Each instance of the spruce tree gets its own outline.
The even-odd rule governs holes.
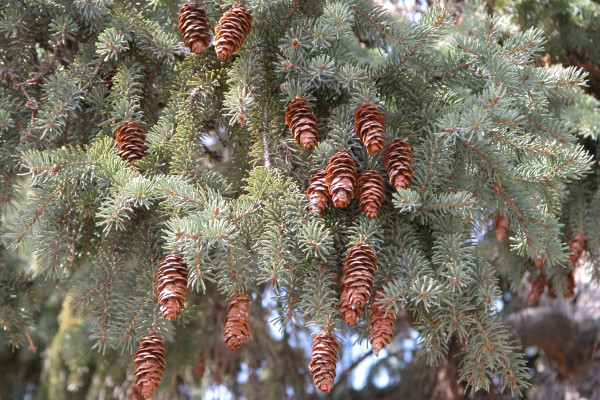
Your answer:
[[[170,396],[182,385],[200,388],[191,371],[207,368],[210,381],[233,386],[243,361],[258,383],[259,360],[266,360],[281,380],[268,398],[304,398],[307,385],[285,370],[302,370],[322,392],[332,390],[339,343],[350,336],[375,343],[379,354],[388,343],[396,315],[407,316],[419,334],[420,352],[433,365],[456,353],[461,358],[457,379],[470,391],[494,389],[517,397],[529,386],[526,359],[497,310],[501,295],[498,277],[518,291],[526,271],[539,269],[558,296],[568,293],[577,252],[596,249],[596,226],[586,226],[584,193],[573,189],[598,168],[579,138],[595,137],[594,100],[583,91],[587,74],[579,68],[534,64],[543,53],[544,34],[534,28],[518,32],[506,17],[488,15],[482,2],[466,2],[458,26],[453,11],[435,4],[418,23],[392,16],[370,0],[334,1],[307,0],[174,2],[1,0],[0,5],[0,154],[4,233],[2,311],[3,330],[12,346],[47,341],[48,352],[37,395],[41,398],[68,398],[68,391],[94,398],[110,389],[118,396]],[[310,361],[290,345],[292,335],[315,338]],[[58,325],[34,318],[43,306],[58,314]],[[274,347],[268,326],[270,321],[282,331]],[[586,111],[587,120],[575,119],[576,110]],[[12,262],[18,250],[25,262]],[[495,258],[484,251],[493,243]]]

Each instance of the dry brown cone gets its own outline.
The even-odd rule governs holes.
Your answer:
[[[201,354],[199,354],[194,365],[193,369],[193,373],[196,379],[201,381],[205,373],[206,368],[205,357]]]
[[[496,220],[494,222],[494,228],[496,237],[498,241],[499,242],[503,242],[506,237],[508,233],[508,226],[507,221],[503,216],[502,214],[498,213]]]
[[[572,270],[568,273],[567,278],[567,286],[564,291],[563,293],[563,297],[565,298],[569,298],[574,297],[576,284],[575,283],[574,271]]]
[[[345,150],[341,150],[332,156],[326,168],[327,175],[326,180],[329,189],[329,193],[332,199],[333,205],[338,208],[345,208],[354,197],[357,179],[357,174],[354,161],[350,155]]]
[[[286,109],[285,114],[285,123],[290,129],[295,141],[300,145],[307,150],[312,150],[317,145],[320,134],[316,121],[316,117],[312,109],[308,104],[307,100],[298,95],[290,103]]]
[[[539,300],[543,293],[547,283],[546,279],[543,274],[539,274],[538,276],[532,283],[531,291],[528,300],[528,304],[531,305],[535,304]]]
[[[309,366],[309,370],[316,388],[325,393],[329,392],[333,385],[336,375],[337,353],[340,346],[335,338],[327,332],[319,336],[315,337],[313,346],[312,347],[311,358]]]
[[[250,295],[246,293],[237,293],[232,299],[228,307],[224,330],[224,341],[230,350],[235,351],[239,349],[244,343],[251,339],[251,336],[249,326],[249,317],[250,303],[252,299]]]
[[[379,211],[385,198],[385,184],[383,179],[377,171],[369,168],[359,174],[357,184],[357,195],[359,199],[359,208],[370,218],[376,218]]]
[[[390,180],[390,184],[397,189],[405,189],[409,187],[412,181],[413,175],[412,163],[413,153],[409,143],[399,138],[389,143],[384,154],[384,167],[388,169],[388,175]]]
[[[374,276],[377,270],[377,258],[371,247],[367,244],[363,242],[359,242],[349,250],[344,262],[344,266],[342,272],[344,276],[344,284],[345,288],[348,292],[348,301],[352,308],[356,310],[364,308],[368,301],[373,284]]]
[[[117,144],[117,153],[119,157],[133,165],[140,159],[144,157],[146,153],[147,147],[145,144],[145,134],[140,123],[136,121],[125,121],[117,130],[116,138]]]
[[[185,305],[187,290],[188,270],[187,265],[181,256],[175,250],[160,263],[156,277],[157,282],[156,286],[158,293],[158,302],[164,319],[173,320],[179,316]]]
[[[165,366],[165,358],[166,354],[164,342],[154,331],[147,336],[139,340],[140,344],[136,352],[134,360],[135,370],[134,374],[135,378],[135,383],[138,390],[145,399],[150,398],[153,394],[155,390],[160,384],[163,374]]]
[[[235,52],[241,49],[246,37],[250,32],[251,24],[253,17],[241,4],[236,2],[229,11],[225,12],[221,17],[218,23],[215,27],[215,36],[213,41],[218,58],[223,59],[227,59]]]
[[[383,289],[378,289],[373,297],[371,304],[371,312],[369,320],[369,323],[371,335],[371,343],[373,351],[377,357],[380,350],[386,347],[391,342],[393,335],[394,323],[396,319],[395,313],[390,309],[386,314],[386,308],[379,305],[378,303],[383,297]]]
[[[102,78],[104,86],[110,91],[112,89],[113,83],[113,79],[117,72],[117,70],[115,69],[111,69],[102,75]]]
[[[178,14],[178,26],[185,45],[192,53],[199,54],[203,53],[206,47],[208,47],[210,39],[209,29],[205,11],[198,3],[188,2],[181,7]]]
[[[352,306],[349,301],[348,290],[342,281],[339,287],[340,289],[340,297],[338,305],[339,312],[342,318],[347,324],[352,325],[358,322],[358,317],[364,315],[364,309]]]
[[[128,390],[128,394],[131,400],[143,400],[144,398],[138,390],[136,386],[131,386]]]
[[[580,232],[570,241],[569,246],[569,265],[573,267],[577,264],[586,246],[586,238],[582,231]]]
[[[310,209],[317,212],[319,215],[323,215],[325,210],[331,201],[331,198],[326,180],[327,173],[324,167],[316,173],[309,181],[309,184],[306,192],[308,200],[310,204]]]
[[[355,133],[360,140],[365,146],[368,154],[373,154],[380,153],[384,147],[386,138],[385,135],[385,120],[377,107],[369,103],[361,103],[356,109],[354,115],[354,121]]]

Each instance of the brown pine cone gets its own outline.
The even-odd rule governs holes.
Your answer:
[[[296,142],[307,150],[311,150],[317,145],[320,134],[316,121],[317,120],[312,108],[308,104],[307,100],[298,95],[294,100],[292,100],[286,109],[285,114],[285,124],[289,127]]]
[[[360,140],[365,146],[368,154],[373,154],[380,153],[384,147],[386,138],[385,135],[385,120],[377,107],[369,103],[362,103],[355,109],[354,118],[355,133]]]
[[[136,386],[131,386],[128,390],[128,394],[131,400],[143,400],[144,398],[138,390]]]
[[[536,267],[539,268],[543,268],[545,264],[545,261],[540,257],[536,257],[533,262]]]
[[[384,167],[388,169],[388,173],[390,180],[390,184],[397,189],[405,189],[409,187],[412,181],[413,175],[412,163],[413,153],[409,143],[399,138],[389,143],[384,154]]]
[[[359,174],[357,184],[357,195],[359,199],[359,208],[370,218],[376,218],[379,211],[385,198],[385,184],[383,179],[377,171],[369,168]]]
[[[327,173],[324,167],[316,173],[309,181],[309,184],[307,190],[307,197],[310,204],[310,209],[317,212],[321,216],[331,201],[331,198],[326,180]]]
[[[205,359],[204,355],[200,354],[199,354],[194,365],[193,369],[193,373],[196,379],[201,381],[205,373],[206,366]]]
[[[340,150],[331,158],[326,168],[327,175],[326,179],[329,189],[329,193],[332,199],[333,205],[338,208],[345,208],[354,197],[357,179],[357,174],[354,162],[351,156],[344,150]]]
[[[224,331],[224,341],[230,350],[235,351],[239,349],[244,343],[251,339],[251,336],[249,326],[249,317],[250,303],[252,299],[250,295],[246,293],[237,293],[232,299],[228,307]]]
[[[396,316],[393,310],[389,310],[386,315],[386,308],[379,305],[378,303],[383,297],[383,289],[378,289],[373,297],[371,304],[371,312],[369,322],[371,337],[370,341],[372,346],[373,351],[377,357],[380,350],[386,347],[391,341],[393,337],[394,323],[396,319]]]
[[[173,320],[181,314],[181,310],[185,307],[185,303],[187,291],[187,286],[188,272],[187,265],[181,256],[175,250],[167,256],[159,266],[156,276],[157,281],[156,286],[158,293],[158,300],[163,317],[169,320]]]
[[[340,345],[334,337],[327,332],[314,338],[315,342],[312,347],[311,359],[309,366],[309,371],[313,377],[313,381],[317,389],[326,393],[330,391],[333,385],[336,375],[337,353]]]
[[[345,287],[348,291],[348,301],[354,310],[364,308],[369,298],[373,283],[374,276],[377,270],[377,258],[371,247],[367,244],[363,242],[359,242],[349,250],[344,262],[344,266],[342,272],[345,277],[344,282]]]
[[[569,265],[573,267],[577,264],[586,246],[586,238],[583,232],[579,232],[570,242],[569,245]]]
[[[229,11],[225,12],[221,17],[218,23],[215,27],[215,36],[213,41],[218,58],[223,59],[227,59],[235,52],[241,49],[246,37],[250,32],[251,24],[253,17],[241,4],[236,2]]]
[[[117,144],[117,153],[119,157],[133,165],[140,159],[144,157],[146,153],[147,147],[145,144],[145,134],[140,123],[136,121],[125,121],[117,130],[116,138]]]
[[[342,318],[347,324],[352,325],[358,322],[358,317],[364,315],[364,309],[362,308],[352,306],[349,301],[348,290],[342,281],[339,287],[340,289],[340,298],[338,304],[339,312]]]
[[[111,69],[102,75],[102,78],[104,86],[110,91],[112,89],[113,83],[113,79],[117,72],[117,70],[115,69]]]
[[[531,291],[528,300],[528,305],[532,305],[536,303],[542,295],[547,284],[547,282],[543,274],[539,274],[538,276],[532,283]]]
[[[135,378],[135,383],[138,390],[145,399],[150,398],[153,394],[155,390],[160,384],[164,372],[166,351],[164,343],[160,337],[154,331],[147,336],[139,340],[140,344],[136,352],[134,360],[135,370],[134,374]]]
[[[499,242],[503,242],[506,237],[508,233],[508,225],[507,221],[503,216],[502,214],[498,213],[496,220],[494,222],[494,228],[496,237],[498,241]]]
[[[575,292],[576,285],[575,282],[574,271],[572,270],[568,273],[567,278],[567,286],[564,291],[563,293],[563,297],[566,298],[570,298],[574,296]]]
[[[178,26],[185,45],[192,53],[199,54],[203,53],[206,47],[208,47],[210,39],[208,23],[205,10],[197,3],[189,2],[181,7],[178,14]]]

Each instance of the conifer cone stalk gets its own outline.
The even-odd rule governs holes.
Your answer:
[[[326,393],[330,391],[333,385],[336,375],[337,353],[340,346],[336,339],[327,332],[322,335],[315,337],[313,346],[312,347],[311,358],[309,366],[309,370],[313,378],[313,381],[317,389]]]
[[[498,241],[499,242],[503,242],[506,237],[508,233],[508,225],[506,220],[503,215],[499,213],[497,216],[496,220],[494,222],[494,228],[496,237]]]
[[[183,259],[177,252],[173,251],[170,255],[167,256],[159,266],[156,277],[157,281],[158,300],[163,318],[173,320],[181,314],[181,310],[185,307],[185,302],[187,291],[188,270],[187,265]]]
[[[357,189],[357,193],[359,200],[359,208],[370,218],[376,218],[379,211],[385,198],[385,184],[383,179],[379,173],[372,169],[367,169],[358,175]]]
[[[569,246],[569,265],[573,267],[577,264],[586,246],[586,238],[582,231],[580,232],[570,241]]]
[[[224,332],[224,341],[230,350],[235,351],[239,349],[244,343],[251,339],[251,336],[249,326],[249,317],[250,303],[252,299],[250,295],[246,293],[237,293],[233,298],[228,306]]]
[[[312,108],[308,104],[307,100],[298,95],[294,100],[292,100],[286,109],[285,114],[285,123],[290,129],[295,141],[300,145],[307,150],[312,150],[317,145],[320,134],[316,122],[317,120]]]
[[[223,59],[227,59],[235,52],[241,49],[246,37],[250,32],[251,24],[253,17],[241,4],[236,2],[229,11],[225,12],[221,17],[218,23],[215,27],[215,37],[213,41],[218,58]]]
[[[531,291],[528,300],[528,305],[532,305],[536,303],[542,295],[547,284],[546,279],[543,274],[539,274],[538,276],[532,283]]]
[[[185,45],[192,53],[199,54],[203,53],[206,47],[208,47],[210,39],[208,23],[205,10],[197,3],[192,2],[188,2],[181,7],[178,14],[178,26]]]
[[[371,312],[369,320],[369,323],[371,335],[371,343],[373,351],[377,357],[379,355],[379,351],[386,347],[391,341],[393,337],[393,329],[396,316],[392,309],[386,313],[386,308],[379,305],[378,303],[383,297],[383,290],[379,289],[373,297],[371,304]]]
[[[166,351],[164,343],[160,337],[154,331],[147,336],[139,340],[140,344],[136,352],[134,360],[135,370],[135,383],[138,390],[145,399],[150,398],[153,394],[155,390],[160,384],[164,372]]]
[[[368,301],[373,284],[374,276],[377,270],[377,258],[371,247],[367,244],[363,242],[359,242],[349,250],[344,262],[344,266],[342,272],[345,276],[344,281],[345,288],[348,292],[348,301],[352,308],[356,310],[364,307]]]
[[[310,209],[317,212],[321,216],[331,201],[331,198],[326,180],[327,174],[325,167],[316,173],[309,181],[309,184],[307,190],[307,197],[310,204]]]
[[[331,158],[326,168],[327,175],[326,180],[329,189],[329,193],[332,199],[333,205],[338,208],[345,208],[354,197],[357,179],[357,174],[354,161],[350,155],[344,150],[340,150]]]
[[[359,139],[365,146],[368,154],[374,154],[379,153],[383,150],[385,143],[385,120],[377,107],[369,103],[361,103],[356,109],[354,115],[354,121],[355,133]]]
[[[343,282],[340,286],[340,297],[338,305],[339,312],[342,318],[347,324],[352,325],[358,322],[358,317],[364,315],[364,309],[362,308],[353,307],[349,300],[348,289]]]
[[[398,138],[389,143],[384,154],[384,167],[388,169],[388,175],[390,180],[390,184],[397,189],[405,189],[409,187],[412,181],[413,175],[412,163],[413,155],[412,149],[408,143],[402,139]]]
[[[126,121],[118,128],[116,136],[117,146],[117,153],[119,157],[133,165],[140,159],[144,157],[146,153],[147,147],[145,144],[145,134],[140,123],[136,121]]]

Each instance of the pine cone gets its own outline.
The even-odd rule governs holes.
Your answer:
[[[498,213],[496,220],[494,222],[494,228],[496,236],[498,242],[503,242],[506,237],[508,233],[508,225],[506,220],[503,216],[502,214]]]
[[[126,121],[118,128],[116,136],[117,146],[117,153],[119,157],[133,165],[140,159],[144,157],[146,153],[147,147],[145,144],[145,134],[140,123],[136,121]]]
[[[360,209],[370,218],[376,218],[379,211],[385,198],[385,184],[383,179],[379,173],[372,169],[367,169],[358,175],[357,189],[357,193],[359,200]]]
[[[156,276],[157,282],[156,287],[159,294],[158,299],[163,318],[173,320],[181,314],[181,310],[185,307],[185,302],[187,291],[187,286],[188,272],[187,265],[183,259],[177,252],[173,251],[170,255],[169,254],[159,266]]]
[[[545,263],[545,261],[540,257],[536,257],[533,262],[536,267],[541,269],[542,268],[544,267]]]
[[[384,167],[388,169],[388,173],[390,180],[390,184],[394,186],[397,189],[405,189],[409,187],[412,181],[413,175],[412,163],[413,153],[411,148],[407,141],[398,138],[389,143],[384,154]]]
[[[113,83],[113,79],[117,72],[117,70],[115,69],[111,69],[103,74],[102,77],[103,83],[106,88],[110,91],[112,89]]]
[[[346,208],[354,196],[356,186],[357,176],[354,162],[351,156],[344,150],[340,150],[331,158],[329,163],[326,168],[327,175],[326,179],[329,189],[329,193],[332,199],[333,205],[338,208]]]
[[[180,8],[178,18],[178,26],[185,45],[192,53],[199,54],[203,53],[206,47],[208,47],[210,39],[208,23],[205,10],[197,3],[190,2],[185,4]]]
[[[144,398],[138,390],[136,386],[131,386],[128,390],[128,394],[131,400],[143,400]]]
[[[136,352],[134,360],[135,370],[134,374],[136,386],[144,398],[150,398],[153,394],[155,390],[160,384],[163,374],[165,366],[165,358],[166,354],[164,342],[154,331],[147,336],[139,340],[140,344]]]
[[[324,167],[316,173],[309,181],[309,184],[307,190],[307,195],[311,210],[315,211],[322,216],[325,210],[331,201],[331,197],[329,194],[328,186],[326,180],[327,173]]]
[[[570,298],[574,296],[575,292],[576,285],[575,282],[574,271],[572,270],[568,273],[567,278],[567,286],[563,293],[563,297],[566,298]]]
[[[228,306],[224,332],[224,341],[231,351],[237,351],[244,343],[251,339],[249,324],[249,317],[250,303],[252,299],[250,295],[246,293],[237,293],[233,298]]]
[[[196,379],[201,381],[205,373],[206,366],[205,359],[204,355],[200,354],[199,354],[194,365],[193,369],[193,373]]]
[[[296,142],[307,150],[312,150],[316,145],[320,135],[316,121],[316,117],[312,109],[308,104],[307,100],[298,95],[287,107],[285,113],[285,124],[289,127]]]
[[[345,276],[344,281],[344,285],[348,292],[348,301],[353,309],[362,309],[366,304],[369,298],[373,283],[374,276],[377,270],[377,258],[371,247],[367,244],[363,242],[359,242],[349,250],[344,262],[344,266],[342,272]]]
[[[327,333],[314,338],[315,342],[312,347],[311,359],[309,366],[309,371],[313,377],[313,381],[317,389],[326,393],[330,391],[333,385],[336,376],[337,352],[340,345],[339,344],[334,337]]]
[[[252,19],[252,15],[239,3],[234,3],[231,9],[223,14],[215,28],[215,34],[214,43],[217,56],[221,59],[227,59],[235,52],[241,49],[246,37],[250,32]]]
[[[537,278],[532,282],[532,286],[528,301],[529,305],[532,305],[536,303],[542,295],[547,284],[547,282],[543,274],[539,274]]]
[[[364,315],[364,309],[357,307],[353,308],[349,301],[348,290],[345,284],[343,282],[340,286],[340,297],[338,305],[339,311],[342,318],[347,324],[352,325],[358,322],[358,317]]]
[[[369,103],[362,103],[355,109],[354,118],[355,133],[360,140],[365,146],[368,154],[374,154],[379,153],[383,150],[385,143],[385,120],[377,107]]]
[[[580,232],[570,241],[569,246],[569,265],[573,267],[577,264],[586,246],[586,238],[582,231]]]
[[[395,313],[390,309],[386,314],[386,308],[379,305],[378,303],[383,297],[383,290],[379,289],[373,297],[371,304],[371,315],[370,313],[369,323],[371,335],[371,343],[373,351],[377,357],[380,350],[386,347],[391,342],[393,335],[394,323],[396,319]]]

